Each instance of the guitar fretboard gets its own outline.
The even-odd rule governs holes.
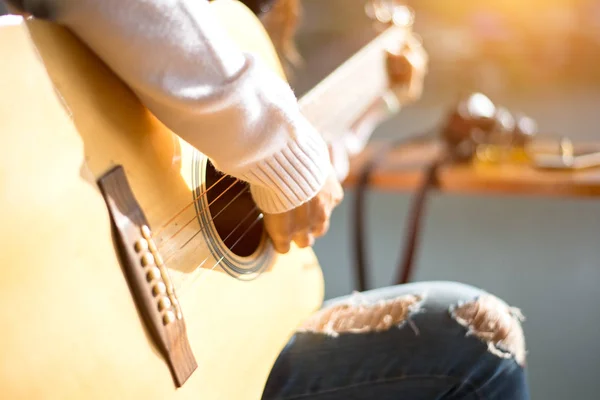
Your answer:
[[[323,135],[328,142],[344,133],[350,126],[371,104],[389,88],[389,82],[386,67],[386,50],[394,51],[402,47],[408,38],[410,28],[393,26],[382,33],[329,75],[298,101],[304,114]]]

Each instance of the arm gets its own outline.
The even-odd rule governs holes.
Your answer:
[[[78,36],[128,84],[150,111],[174,132],[208,156],[221,171],[249,182],[257,205],[266,213],[279,213],[290,210],[306,202],[318,193],[331,171],[327,147],[322,138],[301,114],[290,86],[250,55],[242,53],[228,38],[212,14],[206,0],[10,0],[14,4],[35,15],[53,20],[66,26]]]

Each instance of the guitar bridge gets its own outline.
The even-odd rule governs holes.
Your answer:
[[[182,311],[166,267],[153,239],[149,224],[130,187],[123,168],[119,165],[100,177],[98,183],[108,207],[119,248],[120,256],[127,280],[139,310],[156,344],[168,363],[177,387],[181,387],[196,369],[197,365],[188,340]]]

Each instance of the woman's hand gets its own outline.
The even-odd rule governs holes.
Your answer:
[[[310,200],[296,208],[284,213],[274,214],[265,214],[264,219],[267,232],[271,238],[276,251],[284,254],[289,251],[292,241],[301,248],[312,246],[315,238],[322,236],[328,231],[332,210],[343,200],[343,190],[336,176],[332,172],[329,176],[320,192]]]

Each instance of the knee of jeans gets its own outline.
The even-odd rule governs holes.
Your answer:
[[[519,365],[524,366],[526,355],[525,340],[521,324],[524,319],[520,309],[509,306],[501,300],[474,287],[452,282],[432,282],[414,285],[414,293],[400,295],[394,298],[370,302],[361,300],[361,294],[355,294],[353,301],[327,307],[314,314],[300,327],[299,332],[323,334],[335,337],[342,333],[361,333],[386,331],[395,326],[410,325],[418,336],[419,328],[411,318],[416,312],[436,324],[449,317],[467,329],[467,335],[476,337],[486,343],[489,351],[502,358],[514,358]],[[438,333],[443,334],[444,329],[440,325]]]
[[[467,335],[473,336],[484,342],[491,353],[501,358],[509,359],[513,358],[520,366],[524,367],[526,363],[526,350],[524,334],[521,323],[525,319],[520,309],[510,306],[495,296],[487,293],[481,295],[474,299],[450,306],[449,313],[455,321],[467,329]]]
[[[314,314],[305,321],[298,331],[325,335],[336,337],[343,333],[362,333],[386,331],[395,326],[400,326],[409,321],[412,314],[419,311],[422,303],[422,297],[417,294],[409,294],[390,299],[380,300],[373,302],[363,301],[360,294],[355,294],[354,298],[348,303],[336,304],[325,308]]]

